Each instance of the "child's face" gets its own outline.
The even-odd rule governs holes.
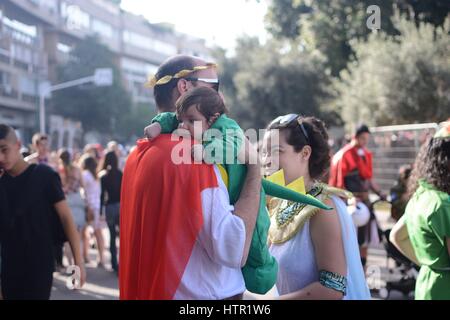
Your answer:
[[[205,116],[200,113],[197,109],[195,105],[188,107],[186,112],[178,115],[179,124],[179,128],[185,129],[189,131],[192,137],[197,140],[201,140],[203,134],[210,126]]]

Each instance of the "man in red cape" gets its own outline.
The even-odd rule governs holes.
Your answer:
[[[177,288],[203,222],[202,214],[201,193],[205,188],[217,187],[217,181],[214,172],[213,167],[201,164],[183,164],[175,165],[171,160],[171,150],[177,142],[170,141],[170,135],[164,135],[152,142],[145,140],[139,141],[136,149],[131,154],[127,162],[123,177],[122,202],[121,200],[120,287],[121,299],[172,299]]]
[[[180,149],[191,160],[190,146],[193,142],[189,139],[172,141],[171,135],[161,135],[153,141],[140,140],[128,159],[124,171],[122,183],[120,218],[120,255],[119,282],[121,299],[216,299],[239,298],[246,289],[241,270],[247,259],[259,205],[261,181],[259,164],[248,166],[248,173],[239,199],[234,206],[230,205],[228,193],[216,166],[175,161]],[[174,100],[193,86],[188,80],[176,78],[162,85],[154,92],[158,111],[172,111]],[[187,56],[175,56],[161,65],[157,74],[159,79],[166,75],[173,75],[183,70],[191,70],[197,66],[206,66],[205,61]],[[197,71],[192,75],[202,78],[218,77],[213,69],[207,68]]]

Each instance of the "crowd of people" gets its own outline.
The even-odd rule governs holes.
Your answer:
[[[11,127],[0,125],[0,198],[1,283],[3,298],[8,299],[28,298],[49,299],[53,267],[63,268],[63,251],[70,263],[81,267],[81,285],[85,280],[84,264],[88,263],[93,231],[98,267],[105,268],[103,229],[108,227],[110,236],[111,270],[119,274],[120,299],[242,299],[244,291],[263,294],[276,286],[276,299],[371,299],[365,276],[368,246],[379,239],[377,223],[368,193],[373,191],[381,199],[387,198],[373,179],[372,154],[367,147],[371,131],[364,125],[359,126],[348,144],[332,156],[326,124],[318,118],[295,114],[281,115],[268,124],[258,150],[247,140],[237,122],[227,116],[228,109],[220,92],[216,65],[191,56],[177,55],[164,62],[147,85],[153,88],[158,114],[144,130],[145,136],[128,155],[121,154],[121,148],[112,140],[103,151],[98,145],[87,145],[79,155],[61,148],[54,158],[49,153],[47,136],[38,134],[33,137],[34,153],[23,159],[20,142]],[[416,299],[450,299],[450,204],[448,187],[450,166],[450,123],[446,123],[441,130],[425,142],[413,168],[401,167],[399,183],[392,189],[393,217],[397,222],[390,236],[392,243],[407,257],[421,267],[416,289]],[[42,273],[38,280],[27,277],[24,267],[30,262]],[[35,288],[25,292],[19,283]],[[120,229],[120,247],[116,248]]]

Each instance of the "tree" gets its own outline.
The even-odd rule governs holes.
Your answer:
[[[151,121],[156,114],[156,106],[142,103],[137,103],[139,104],[134,105],[131,111],[127,114],[123,115],[120,123],[121,127],[122,139],[126,142],[134,142],[138,138],[143,136],[143,132],[145,127],[149,125]]]
[[[319,49],[326,58],[326,64],[331,70],[332,76],[337,76],[341,70],[345,68],[347,63],[354,55],[350,42],[355,39],[366,39],[370,32],[365,23],[370,15],[365,10],[371,5],[377,5],[381,11],[381,28],[383,32],[394,36],[399,33],[392,22],[395,9],[417,23],[421,21],[429,22],[440,27],[450,11],[450,1],[433,1],[399,0],[390,1],[384,0],[313,0],[272,0],[267,16],[267,29],[276,37],[286,37],[292,39],[300,38],[310,49]]]
[[[81,121],[85,131],[96,131],[113,137],[117,137],[124,133],[125,128],[121,125],[125,115],[129,115],[132,103],[130,96],[124,88],[122,84],[120,73],[114,62],[114,55],[106,46],[98,42],[96,38],[92,37],[88,37],[79,42],[77,46],[72,50],[70,60],[58,70],[58,82],[64,82],[92,75],[96,68],[112,68],[114,77],[112,86],[108,87],[96,87],[91,84],[70,88],[55,92],[53,101],[54,103],[54,111],[66,117]]]
[[[226,102],[230,107],[232,116],[237,119],[241,126],[245,128],[265,128],[269,122],[278,116],[290,113],[300,113],[306,115],[312,115],[324,118],[331,123],[339,122],[339,117],[333,116],[320,107],[328,97],[327,86],[329,79],[322,67],[324,59],[317,53],[302,52],[297,43],[270,41],[261,46],[256,38],[242,38],[237,41],[236,55],[232,58],[226,58],[223,54],[216,57],[220,65],[226,66],[221,71],[221,79],[223,79]]]
[[[341,79],[334,80],[334,86],[337,98],[333,104],[336,109],[341,111],[342,118],[349,124],[355,124],[362,121],[372,125],[383,125],[425,122],[438,122],[447,119],[450,112],[450,60],[448,54],[449,48],[448,35],[450,31],[450,19],[441,27],[436,28],[431,24],[420,22],[417,28],[415,22],[397,17],[395,23],[397,28],[400,32],[400,36],[390,36],[383,33],[371,35],[367,41],[358,41],[352,46],[355,53],[355,58],[341,74]]]

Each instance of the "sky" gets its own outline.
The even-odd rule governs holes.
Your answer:
[[[176,30],[187,34],[205,39],[208,46],[212,46],[217,45],[232,51],[235,45],[235,39],[241,35],[258,36],[263,42],[267,36],[264,27],[264,18],[267,8],[266,0],[256,1],[258,0],[122,0],[121,6],[124,10],[129,11],[135,14],[142,15],[152,23],[167,22],[175,25]]]

